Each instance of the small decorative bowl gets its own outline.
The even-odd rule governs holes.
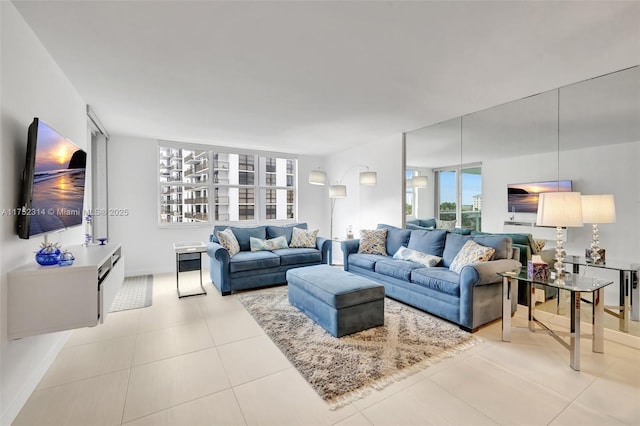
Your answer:
[[[75,258],[72,253],[68,252],[69,251],[65,251],[60,255],[58,263],[59,266],[68,266],[72,265],[75,259]]]

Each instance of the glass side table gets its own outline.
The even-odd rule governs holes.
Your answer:
[[[201,255],[207,251],[207,246],[202,242],[197,242],[193,243],[174,243],[173,245],[176,256],[176,282],[178,297],[181,298],[207,294],[207,293],[203,286],[202,277],[202,262]],[[182,294],[180,291],[179,280],[179,273],[184,272],[195,271],[199,271],[200,277],[200,287],[202,291],[197,293]]]
[[[605,312],[619,318],[619,329],[625,332],[629,332],[629,320],[640,321],[640,291],[638,287],[638,283],[640,271],[640,263],[634,264],[612,260],[607,260],[606,262],[596,263],[587,260],[585,257],[568,255],[564,260],[564,264],[572,264],[574,274],[580,274],[580,267],[607,269],[619,272],[619,305],[615,306],[605,306]]]
[[[547,331],[570,352],[570,367],[576,371],[580,371],[580,321],[581,293],[593,293],[592,340],[592,352],[604,353],[604,328],[603,324],[604,306],[604,287],[613,283],[612,281],[606,281],[574,274],[567,274],[560,280],[552,279],[545,281],[529,278],[526,270],[520,273],[514,272],[506,272],[498,273],[503,279],[503,308],[502,331],[502,341],[511,342],[511,302],[513,285],[517,285],[518,281],[526,283],[530,293],[528,308],[528,326],[531,331],[535,331],[536,322]],[[552,287],[569,291],[571,296],[570,333],[569,344],[546,325],[535,318],[535,297],[531,297],[531,292],[535,293],[535,284]]]

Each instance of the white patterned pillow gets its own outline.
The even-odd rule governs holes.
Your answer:
[[[288,248],[287,241],[285,236],[281,236],[267,240],[259,239],[261,238],[250,237],[250,247],[252,252],[259,251],[270,251],[278,249]]]
[[[361,236],[358,251],[359,254],[371,254],[387,256],[386,247],[386,240],[388,229],[377,229],[375,230],[361,230],[360,232]]]
[[[447,221],[436,219],[436,229],[444,229],[448,231],[451,231],[455,229],[456,222],[455,220],[451,221]]]
[[[459,274],[463,267],[469,264],[477,262],[485,262],[489,260],[495,251],[495,249],[491,247],[485,247],[469,239],[464,245],[455,257],[451,263],[449,269]]]
[[[229,227],[222,231],[218,231],[216,234],[220,243],[229,253],[230,257],[232,257],[236,254],[240,252],[240,247],[237,239]]]
[[[393,257],[395,259],[406,260],[421,264],[427,267],[435,267],[443,258],[414,250],[401,246],[398,250]]]
[[[311,231],[294,227],[292,230],[292,235],[291,242],[289,247],[296,248],[316,248],[316,242],[318,230]]]

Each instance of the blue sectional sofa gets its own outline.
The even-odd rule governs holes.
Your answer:
[[[344,241],[341,245],[344,257],[344,269],[348,271],[371,279],[383,285],[387,296],[458,324],[462,329],[473,332],[483,325],[501,317],[502,313],[502,279],[496,273],[514,270],[521,267],[518,248],[513,248],[511,237],[498,235],[478,236],[462,235],[442,230],[417,230],[401,229],[386,225],[378,225],[379,229],[387,229],[386,246],[386,255],[357,253],[361,242],[357,239]],[[481,245],[496,248],[495,252],[489,261],[469,264],[463,267],[458,274],[448,268],[463,246],[470,239]],[[402,246],[419,252],[441,257],[440,263],[432,267],[406,260],[396,259],[392,257]],[[517,297],[512,297],[512,314],[516,309]]]
[[[287,246],[291,243],[293,228],[307,229],[307,223],[302,223],[283,226],[265,226],[243,227],[215,226],[210,238],[207,249],[207,253],[210,259],[210,275],[213,283],[223,295],[229,295],[234,291],[251,289],[286,283],[286,272],[293,268],[328,263],[330,256],[331,240],[317,236],[315,248],[285,248],[268,251],[251,251],[250,237],[265,240],[283,236],[287,239]],[[220,243],[216,233],[227,228],[231,229],[239,244],[241,251],[233,256]]]

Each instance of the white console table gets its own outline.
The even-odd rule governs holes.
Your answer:
[[[74,263],[69,266],[40,266],[35,261],[8,272],[8,314],[7,330],[10,340],[35,335],[96,325],[103,322],[118,291],[124,281],[124,260],[120,244],[110,243],[103,245],[64,247],[76,257]]]

